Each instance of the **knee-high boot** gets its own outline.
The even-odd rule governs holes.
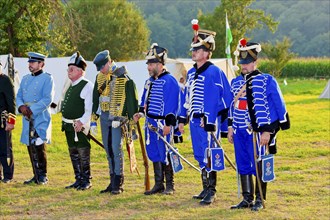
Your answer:
[[[251,209],[253,211],[259,211],[259,210],[264,208],[262,202],[263,202],[261,197],[261,193],[258,186],[258,182],[256,179],[256,186],[255,191],[256,199],[254,204]],[[266,200],[267,183],[263,182],[260,178],[261,188],[264,201],[265,200]]]
[[[154,171],[155,184],[154,187],[150,190],[145,192],[144,194],[146,195],[150,195],[162,192],[164,191],[164,173],[162,167],[162,163],[160,162],[155,162],[153,163]]]
[[[240,174],[243,199],[239,204],[232,206],[231,205],[231,209],[238,209],[249,208],[253,205],[254,195],[254,187],[252,175],[241,175]]]
[[[209,174],[208,182],[207,193],[206,195],[200,202],[201,205],[208,205],[214,202],[214,201],[216,197],[216,190],[217,176],[217,172],[215,171],[211,171]]]
[[[25,184],[37,183],[38,179],[37,181],[37,176],[39,172],[38,170],[37,161],[37,155],[35,149],[35,147],[29,146],[27,146],[28,151],[33,171],[33,177],[31,179],[24,181],[24,185]]]
[[[75,181],[74,183],[70,185],[65,187],[67,189],[74,188],[76,189],[79,185],[80,187],[81,181],[81,167],[79,155],[78,151],[76,147],[70,147],[69,150],[69,152],[73,168],[75,176]]]
[[[38,182],[43,185],[48,183],[47,172],[47,163],[46,148],[45,144],[43,144],[35,146],[37,156],[38,166],[37,164],[38,170],[37,168],[38,176]]]
[[[77,190],[86,190],[92,187],[92,185],[90,181],[91,174],[90,167],[90,149],[89,147],[86,147],[82,148],[77,148],[80,156],[81,170],[81,183]]]
[[[197,199],[201,200],[202,199],[206,196],[207,192],[208,182],[207,172],[205,168],[204,167],[201,171],[201,176],[203,189],[198,195],[194,195],[193,198],[193,199]]]
[[[173,194],[175,190],[174,187],[174,175],[171,163],[170,159],[168,165],[164,164],[162,164],[164,169],[166,185],[166,189],[163,192],[163,194],[169,195]]]

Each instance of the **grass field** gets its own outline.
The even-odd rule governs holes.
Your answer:
[[[330,219],[330,177],[329,173],[330,141],[330,99],[317,99],[328,81],[322,80],[296,80],[289,80],[286,87],[280,83],[291,119],[291,129],[287,131],[280,131],[278,137],[278,153],[275,158],[276,171],[276,180],[269,184],[266,204],[267,208],[257,213],[246,210],[231,211],[228,207],[241,201],[237,197],[237,188],[236,173],[227,163],[227,169],[218,174],[217,199],[215,203],[207,207],[198,205],[198,201],[191,199],[192,195],[200,192],[201,188],[200,174],[184,163],[185,169],[175,176],[176,193],[171,196],[160,195],[147,196],[143,195],[144,189],[143,181],[144,170],[140,148],[137,141],[135,145],[139,165],[140,177],[135,173],[130,173],[126,162],[124,193],[120,195],[100,194],[98,193],[108,185],[108,173],[106,155],[103,149],[93,143],[92,148],[91,164],[93,179],[93,187],[87,191],[65,190],[65,186],[74,181],[73,172],[64,135],[60,130],[60,115],[53,115],[53,129],[52,144],[48,145],[48,173],[50,181],[48,185],[42,186],[37,185],[27,186],[22,184],[24,180],[32,177],[32,171],[26,147],[18,142],[21,130],[20,117],[13,134],[15,165],[14,181],[9,184],[0,183],[0,219]],[[185,134],[184,143],[178,146],[182,154],[196,165],[192,153],[190,140]],[[224,140],[223,145],[226,152],[230,158],[234,161],[233,146]],[[151,161],[149,164],[150,179],[153,186],[153,173]]]

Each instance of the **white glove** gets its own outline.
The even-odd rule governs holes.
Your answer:
[[[91,122],[90,125],[90,130],[93,136],[96,136],[98,131],[97,130],[97,123],[95,122]]]
[[[115,128],[119,127],[120,125],[120,121],[112,121],[112,127]]]

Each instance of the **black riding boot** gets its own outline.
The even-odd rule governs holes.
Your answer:
[[[92,187],[92,185],[90,181],[91,174],[90,167],[90,149],[89,147],[86,147],[82,148],[77,148],[80,156],[81,170],[81,183],[77,190],[86,190]]]
[[[35,146],[37,156],[38,166],[37,173],[38,171],[38,183],[43,185],[48,183],[47,172],[47,160],[45,144],[40,144],[42,145]]]
[[[160,162],[155,162],[153,163],[154,171],[155,184],[154,187],[150,190],[145,192],[144,194],[146,195],[150,195],[163,192],[164,190],[164,173],[162,167],[162,163]]]
[[[166,185],[166,189],[161,193],[168,195],[169,195],[173,194],[175,190],[174,187],[174,175],[172,167],[170,160],[168,165],[164,164],[162,164],[164,169]]]
[[[241,175],[240,174],[243,199],[239,204],[232,206],[231,205],[231,209],[238,209],[249,208],[253,205],[254,195],[254,186],[253,182],[252,175]]]
[[[208,183],[207,172],[205,168],[204,167],[201,171],[201,175],[203,190],[199,193],[201,194],[195,195],[194,194],[193,199],[197,199],[201,200],[202,199],[206,196],[207,192]]]
[[[256,198],[255,202],[251,209],[253,211],[259,211],[259,210],[264,208],[262,202],[261,194],[259,190],[258,183],[257,179],[256,182],[256,189],[255,187]],[[264,202],[266,199],[266,193],[267,187],[267,183],[266,183],[261,180],[260,179],[261,185],[261,186]]]
[[[109,192],[110,193],[113,189],[114,180],[115,176],[114,174],[110,174],[110,182],[106,189],[100,191],[101,195],[102,193],[106,193]]]
[[[24,181],[24,184],[28,184],[37,183],[36,173],[37,175],[39,171],[38,172],[37,159],[37,155],[35,150],[34,147],[30,146],[27,146],[28,151],[32,167],[34,176],[31,179]]]
[[[76,189],[79,185],[80,187],[81,181],[81,167],[79,155],[78,151],[76,147],[70,147],[69,150],[71,160],[75,176],[75,181],[74,183],[70,185],[65,187],[67,189],[74,188]]]
[[[208,205],[214,202],[214,201],[216,197],[216,190],[217,176],[217,172],[215,171],[211,171],[209,174],[208,182],[207,193],[206,195],[200,202],[201,205]]]
[[[115,175],[114,178],[114,182],[113,184],[111,193],[116,195],[122,193],[124,191],[122,187],[124,182],[124,176],[122,175]]]

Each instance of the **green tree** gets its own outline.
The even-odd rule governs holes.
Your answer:
[[[151,35],[150,36],[151,42],[156,42],[160,45],[168,49],[169,53],[169,57],[173,58],[182,57],[188,57],[192,36],[193,38],[193,32],[191,28],[191,20],[197,17],[199,11],[206,12],[212,11],[214,7],[218,5],[218,1],[202,0],[197,1],[185,0],[176,1],[170,0],[164,0],[160,1],[150,0],[129,0],[138,6],[144,12],[144,16],[151,31]]]
[[[269,64],[267,68],[269,69],[269,73],[276,77],[280,77],[283,69],[290,60],[296,56],[296,54],[290,51],[290,49],[292,45],[292,43],[290,39],[286,37],[284,37],[282,41],[276,40],[275,46],[274,44],[270,42],[263,44],[262,45],[262,50],[263,52],[269,60]]]
[[[139,10],[135,6],[135,5],[124,0],[101,1],[79,0],[73,0],[68,2],[69,7],[80,22],[81,26],[86,33],[83,35],[77,35],[77,47],[84,57],[89,60],[93,59],[98,52],[105,49],[109,49],[112,58],[120,61],[138,59],[144,57],[143,52],[147,50],[149,44],[148,40],[149,36],[149,30]]]
[[[226,32],[225,27],[225,17],[227,11],[230,26],[233,37],[233,41],[231,47],[231,53],[235,50],[239,40],[249,33],[255,29],[260,29],[265,26],[274,32],[277,28],[278,22],[274,21],[271,15],[265,15],[264,11],[250,8],[248,7],[256,0],[221,0],[221,4],[217,7],[215,9],[213,13],[204,15],[202,14],[198,17],[199,21],[199,25],[201,29],[208,29],[217,32],[216,39],[216,49],[213,54],[213,57],[225,57],[225,36]]]
[[[330,57],[330,42],[329,27],[330,1],[324,0],[315,0],[301,1],[297,0],[289,1],[271,1],[259,0],[251,5],[251,8],[260,9],[272,15],[280,23],[276,32],[272,33],[265,29],[251,32],[251,35],[255,41],[262,41],[269,40],[274,43],[276,40],[280,40],[287,35],[292,41],[292,51],[299,54],[299,56],[309,57],[314,56],[318,57],[325,56]]]
[[[58,28],[64,25],[59,25],[54,22],[52,26],[50,24],[58,18],[62,17],[64,12],[63,3],[59,0],[41,0],[37,1],[23,0],[18,1],[8,0],[0,0],[1,15],[0,20],[0,53],[10,53],[17,57],[25,56],[27,51],[36,51],[47,54],[51,54],[53,50],[56,54],[62,54],[71,49],[69,37],[65,31],[65,28]]]

